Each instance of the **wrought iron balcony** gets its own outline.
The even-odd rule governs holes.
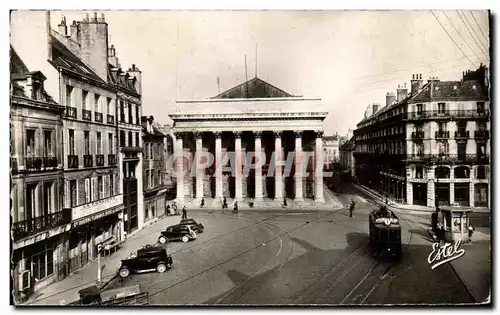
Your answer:
[[[115,121],[114,122],[114,117],[113,115],[109,115],[108,113],[107,118],[107,123],[110,124],[114,125]]]
[[[77,108],[68,106],[66,106],[66,117],[68,117],[76,119],[77,117]]]
[[[84,120],[91,121],[91,112],[90,110],[82,109],[82,119]]]
[[[26,158],[25,159],[25,164],[26,170],[40,170],[42,167],[43,163],[43,159],[40,157],[28,157]]]
[[[57,167],[58,165],[58,161],[56,157],[44,157],[43,160],[43,166],[46,167]]]
[[[489,139],[490,136],[489,131],[490,130],[475,130],[474,133],[474,137],[477,139]]]
[[[450,138],[450,134],[449,131],[441,130],[439,130],[435,132],[435,138],[438,139],[448,139]]]
[[[78,157],[77,155],[68,155],[68,168],[78,168],[79,164]]]
[[[412,137],[411,135],[412,140],[422,140],[424,137],[424,132],[422,131],[415,131],[417,132],[412,132]]]
[[[93,156],[91,155],[85,155],[83,156],[84,158],[84,167],[92,167],[93,165]]]
[[[108,154],[108,165],[116,165],[116,155],[114,154]]]
[[[455,139],[468,139],[469,137],[469,131],[465,130],[457,130],[459,131],[455,131]]]
[[[419,162],[423,162],[427,164],[488,164],[490,160],[489,155],[481,154],[483,155],[473,154],[413,154],[411,155],[407,155],[407,161]]]
[[[408,112],[404,114],[403,119],[408,120],[428,120],[451,119],[465,119],[486,118],[490,118],[490,112],[487,110],[482,111],[472,110],[449,110],[445,111],[431,110],[430,111],[426,111]]]
[[[104,156],[103,154],[100,154],[96,155],[96,166],[104,166]]]
[[[72,209],[64,209],[58,212],[52,213],[42,216],[22,221],[14,222],[12,226],[14,240],[16,241],[34,234],[58,227],[72,222],[71,221]]]
[[[98,112],[94,112],[94,118],[95,122],[101,122],[102,124],[103,120],[103,114]]]

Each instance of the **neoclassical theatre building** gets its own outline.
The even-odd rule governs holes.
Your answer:
[[[310,199],[320,203],[324,201],[323,192],[323,122],[328,113],[322,110],[322,103],[321,99],[294,96],[256,77],[209,99],[177,101],[177,111],[169,115],[174,122],[174,133],[175,137],[174,154],[187,157],[181,165],[185,169],[195,163],[196,152],[211,153],[216,161],[204,169],[195,167],[195,172],[186,171],[184,175],[177,178],[177,199],[182,201],[199,200],[203,197],[207,200],[219,201],[224,197],[239,200],[247,200],[251,198],[257,203],[264,200],[282,202],[285,197],[299,201]],[[215,167],[223,162],[226,167],[231,161],[225,153],[233,153],[237,156],[235,166],[242,171],[231,172],[225,167]],[[266,157],[265,163],[258,163],[247,156]],[[290,166],[289,171],[284,171],[285,167],[278,166],[288,160]],[[255,169],[248,168],[248,163],[254,163]],[[301,153],[302,158],[294,158]],[[308,172],[295,172],[302,169]],[[245,164],[249,170],[244,172]],[[313,157],[304,158],[308,155]]]

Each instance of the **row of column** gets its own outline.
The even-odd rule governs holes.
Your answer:
[[[315,163],[315,174],[315,200],[321,202],[324,200],[323,193],[323,159],[321,157],[323,153],[323,143],[322,138],[323,132],[315,132],[315,154],[316,158]],[[276,167],[275,178],[275,199],[283,199],[283,172],[282,139],[283,131],[274,131],[275,143],[275,163]],[[302,138],[303,132],[295,132],[295,200],[299,201],[303,200],[303,195],[302,174],[298,170],[302,170]],[[215,186],[216,194],[216,198],[223,198],[222,179],[222,132],[215,132],[215,160],[216,166],[215,170],[216,182]],[[242,188],[242,157],[239,153],[242,151],[241,138],[241,132],[234,132],[235,138],[236,165],[235,180],[235,199],[241,199],[243,195]],[[255,171],[255,201],[262,200],[263,196],[262,175],[262,167],[261,163],[257,163]],[[197,165],[196,170],[196,198],[200,200],[203,196],[203,179],[205,174],[205,170]],[[179,132],[175,134],[176,138],[174,150],[176,154],[181,155],[183,151],[183,142],[182,133]],[[262,132],[254,132],[255,140],[255,152],[256,156],[260,156],[262,149],[262,141],[261,143]],[[182,200],[184,196],[184,180],[183,176],[177,176],[177,198]],[[195,133],[196,137],[196,153],[203,151],[202,142],[202,133]],[[176,168],[178,171],[182,170],[183,164],[182,158],[176,158]],[[195,163],[200,163],[199,159]]]

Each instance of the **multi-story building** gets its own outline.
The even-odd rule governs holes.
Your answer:
[[[58,268],[64,261],[64,247],[71,221],[71,210],[64,207],[62,195],[63,189],[63,148],[57,144],[62,141],[62,115],[65,108],[57,104],[46,92],[44,88],[45,75],[38,71],[29,71],[15,51],[11,48],[11,94],[10,98],[11,162],[11,205],[13,282],[15,299],[21,301],[36,290],[59,279]]]
[[[461,81],[441,81],[436,78],[430,78],[425,84],[420,74],[413,75],[411,82],[411,90],[409,96],[405,87],[399,87],[397,95],[387,94],[387,105],[361,121],[355,133],[356,145],[356,171],[358,179],[361,183],[384,193],[400,202],[431,207],[437,204],[443,205],[481,207],[490,207],[490,144],[489,73],[487,68],[482,65],[477,70],[465,72]]]
[[[348,173],[350,177],[354,177],[355,175],[355,161],[354,157],[355,143],[354,137],[351,137],[351,139],[344,143],[343,143],[339,149],[340,157],[340,164],[343,170],[348,172]]]
[[[336,134],[332,136],[324,136],[323,139],[323,146],[325,154],[325,159],[324,161],[325,165],[325,169],[332,169],[333,167],[333,163],[338,163],[339,161],[339,139],[338,134]]]
[[[149,221],[155,218],[165,215],[165,207],[167,187],[165,180],[166,168],[165,157],[165,148],[164,146],[166,135],[160,131],[158,127],[153,124],[154,116],[141,116],[142,125],[143,153],[143,175],[144,183],[143,187],[144,201],[144,218],[145,222]]]
[[[490,207],[490,128],[489,73],[487,68],[482,65],[477,70],[464,72],[462,81],[440,81],[433,77],[424,85],[420,76],[412,81],[412,86],[418,87],[418,91],[408,102],[404,119],[407,131],[406,164],[407,189],[406,194],[408,204],[419,204],[432,206],[436,204],[477,207]]]
[[[55,31],[50,27],[50,12],[36,11],[16,11],[11,14],[11,45],[29,68],[41,69],[46,77],[45,86],[48,95],[53,96],[55,102],[64,106],[61,133],[53,143],[61,143],[60,163],[64,184],[55,196],[61,196],[61,206],[70,212],[70,230],[67,234],[67,239],[60,249],[61,256],[53,265],[59,277],[63,277],[97,256],[97,246],[123,239],[130,225],[130,204],[141,207],[142,189],[140,166],[140,137],[138,133],[134,137],[127,133],[129,141],[126,145],[121,145],[122,150],[118,156],[118,132],[126,128],[140,131],[140,123],[136,118],[131,125],[118,125],[117,116],[123,114],[120,101],[140,103],[140,73],[136,67],[125,73],[117,68],[118,60],[113,46],[108,47],[108,27],[103,15],[72,22],[69,32],[64,18]],[[122,175],[128,180],[138,174],[138,180],[132,179],[139,186],[135,191],[125,190]],[[39,54],[32,54],[32,45],[40,48]],[[141,215],[136,215],[139,219],[135,226],[141,227]],[[133,168],[128,165],[128,159],[135,163]],[[38,135],[34,141],[42,141],[43,137]],[[134,148],[129,155],[125,148]],[[140,117],[140,107],[138,115],[135,109],[136,117]]]

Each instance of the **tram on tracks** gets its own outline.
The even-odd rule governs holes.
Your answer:
[[[375,209],[370,213],[369,220],[370,246],[372,250],[376,253],[379,258],[388,259],[393,259],[397,261],[401,259],[402,246],[401,245],[401,227],[397,216],[385,206],[381,206],[379,209]]]

